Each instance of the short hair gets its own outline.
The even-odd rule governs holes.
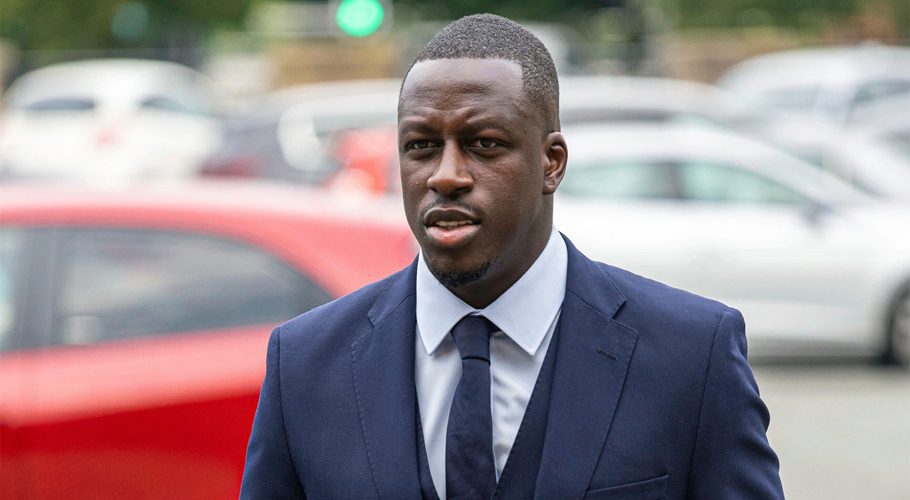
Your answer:
[[[544,45],[535,35],[519,24],[501,16],[486,13],[463,17],[449,24],[436,34],[418,54],[407,72],[417,63],[428,60],[467,58],[482,59],[503,59],[518,62],[522,71],[523,89],[529,104],[538,108],[540,116],[547,132],[559,131],[559,92],[558,77],[552,57]]]

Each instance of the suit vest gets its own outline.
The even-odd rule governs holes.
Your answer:
[[[550,396],[560,329],[562,322],[560,318],[554,332],[517,434],[493,495],[493,499],[522,499],[533,498],[543,449],[543,444],[546,430]],[[417,416],[416,421],[419,479],[423,500],[440,500],[432,481],[423,434],[419,408],[415,408]]]

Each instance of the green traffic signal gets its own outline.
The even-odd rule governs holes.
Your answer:
[[[359,37],[367,36],[373,33],[381,26],[384,16],[384,9],[379,0],[342,0],[337,8],[335,18],[338,27],[345,33],[352,36]]]

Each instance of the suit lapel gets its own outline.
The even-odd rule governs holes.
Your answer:
[[[599,458],[617,406],[637,337],[636,331],[615,321],[613,317],[625,300],[613,282],[592,262],[586,258],[567,240],[569,252],[566,293],[561,314],[556,361],[547,427],[535,494],[536,498],[582,498],[590,481]]]
[[[355,390],[363,435],[372,474],[379,496],[388,498],[421,497],[416,444],[416,393],[414,377],[415,319],[415,263],[392,279],[386,290],[382,294],[367,314],[374,328],[351,345]]]

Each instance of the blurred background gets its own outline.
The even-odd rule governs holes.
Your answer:
[[[558,193],[556,226],[591,257],[721,300],[745,313],[751,361],[772,417],[769,438],[779,455],[786,494],[797,499],[910,499],[910,93],[910,0],[646,0],[504,1],[324,0],[182,0],[1,0],[0,5],[0,435],[0,498],[235,498],[264,366],[266,340],[272,326],[409,264],[417,251],[400,209],[395,120],[399,82],[418,49],[446,22],[485,10],[520,20],[550,48],[560,74],[562,124],[570,149],[569,171]]]

